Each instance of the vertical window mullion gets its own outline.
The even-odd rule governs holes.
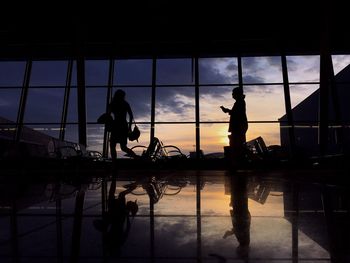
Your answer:
[[[24,77],[21,95],[19,107],[18,112],[16,125],[15,142],[19,142],[21,137],[21,134],[23,126],[23,122],[26,105],[30,80],[32,67],[32,60],[28,60],[26,64],[25,74]]]
[[[65,90],[63,106],[62,113],[61,121],[61,125],[59,137],[60,140],[64,140],[67,119],[69,100],[69,98],[71,86],[72,73],[73,65],[73,61],[71,58],[68,63],[67,73]]]
[[[199,95],[199,61],[198,57],[195,57],[195,120],[196,138],[196,158],[199,158],[200,156],[200,114]]]
[[[157,61],[155,57],[153,57],[152,64],[152,84],[151,103],[151,125],[150,138],[150,142],[152,141],[155,135],[155,117],[156,91],[156,73],[157,67],[156,65]]]

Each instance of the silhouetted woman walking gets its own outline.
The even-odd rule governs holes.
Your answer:
[[[108,113],[114,115],[113,126],[111,134],[110,143],[111,156],[113,161],[117,158],[116,145],[119,142],[121,150],[125,152],[132,157],[136,157],[136,154],[132,150],[127,147],[128,134],[131,130],[131,127],[133,118],[133,114],[131,108],[129,104],[125,99],[125,94],[124,90],[118,89],[114,94],[112,101],[109,106]],[[127,122],[126,117],[127,113],[129,117],[129,122]]]

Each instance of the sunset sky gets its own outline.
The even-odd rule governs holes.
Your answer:
[[[186,154],[195,149],[195,93],[191,59],[161,59],[157,60],[156,119],[155,136],[162,140],[164,144],[176,145]],[[246,95],[247,115],[250,122],[246,138],[249,140],[259,136],[263,137],[267,145],[280,144],[278,119],[285,115],[281,59],[277,57],[242,57],[242,64],[244,91]],[[67,61],[34,61],[24,121],[29,126],[58,138],[61,116],[67,65]],[[200,90],[200,122],[219,122],[228,121],[229,117],[220,110],[221,105],[231,108],[234,102],[231,96],[232,87],[225,84],[238,84],[237,58],[201,58],[199,62]],[[114,85],[129,85],[120,87],[126,91],[126,99],[133,109],[136,122],[150,122],[151,108],[152,60],[117,60],[115,64]],[[109,62],[105,60],[86,60],[86,83],[88,87],[86,93],[88,131],[88,148],[102,150],[103,130],[101,126],[93,124],[105,109]],[[319,56],[288,56],[287,61],[292,108],[320,87],[318,84],[293,84],[297,82],[319,82]],[[0,116],[16,122],[18,107],[25,66],[25,61],[16,62],[0,62]],[[227,134],[228,123],[201,123],[201,149],[206,153],[223,151],[223,146],[228,145]],[[71,91],[68,122],[77,122],[76,99],[76,88]],[[335,74],[350,63],[350,56],[333,56],[333,63]],[[129,147],[138,144],[148,145],[150,124],[139,124],[142,133],[138,143],[129,143]],[[67,125],[67,140],[77,141],[76,124]],[[189,123],[164,124],[160,122],[191,122]],[[76,78],[73,77],[72,85],[76,85]],[[255,123],[268,121],[272,123]],[[34,123],[44,123],[39,125]]]

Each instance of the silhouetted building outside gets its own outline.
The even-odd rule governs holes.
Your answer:
[[[335,76],[335,91],[329,90],[329,98],[328,117],[329,121],[328,138],[327,154],[335,154],[345,152],[349,152],[350,146],[349,119],[350,121],[350,64]],[[307,155],[305,156],[319,155],[319,145],[318,136],[319,132],[318,128],[319,122],[319,102],[320,90],[318,89],[292,109],[294,123],[295,141],[298,152]],[[280,123],[280,129],[281,145],[289,149],[290,145],[289,130],[287,125],[287,116],[285,115],[279,119]]]
[[[18,149],[14,149],[14,139],[16,127],[15,123],[0,116],[0,124],[2,124],[2,128],[0,130],[0,157],[9,157],[9,155],[14,155],[18,157],[46,156],[47,154],[49,142],[55,138],[35,130],[29,127],[23,127],[21,139]]]
[[[22,131],[21,138],[19,144],[15,146],[14,139],[16,129],[16,125],[14,122],[0,116],[0,158],[18,158],[41,157],[54,157],[52,156],[61,146],[69,146],[76,147],[76,143],[58,139],[39,131],[27,126],[23,126]]]

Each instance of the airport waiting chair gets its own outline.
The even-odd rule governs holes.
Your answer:
[[[78,143],[68,142],[69,141],[52,140],[49,144],[49,155],[54,158],[63,159],[74,159],[95,160],[99,160],[103,158],[102,153],[95,151],[87,150],[85,146]]]
[[[148,147],[142,145],[138,145],[131,148],[136,153],[141,151],[140,157],[144,159],[147,159],[153,161],[171,159],[185,159],[188,157],[184,154],[183,154],[179,148],[173,145],[164,145],[163,142],[156,137],[154,137],[152,141],[150,143]]]
[[[269,151],[262,137],[260,136],[247,142],[246,143],[246,148],[250,158],[252,159],[259,160],[265,159],[268,155]]]
[[[276,163],[282,161],[288,160],[289,156],[288,151],[279,145],[272,145],[266,146],[264,139],[260,136],[247,142],[246,143],[246,156],[248,160],[252,162],[257,161],[261,161],[267,163]]]

